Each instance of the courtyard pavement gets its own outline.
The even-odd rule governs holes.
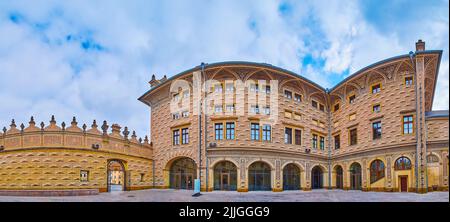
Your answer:
[[[121,192],[101,193],[99,195],[87,196],[46,197],[27,197],[5,196],[0,196],[0,202],[449,202],[449,192],[431,192],[426,194],[406,193],[367,192],[357,191],[329,190],[297,191],[288,191],[280,192],[262,191],[242,193],[231,191],[217,191],[205,193],[198,197],[192,197],[192,191],[182,190],[172,190],[168,189],[164,190],[154,189],[156,190],[145,190]]]

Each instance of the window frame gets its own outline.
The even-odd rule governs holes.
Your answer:
[[[354,146],[358,144],[358,133],[357,128],[352,128],[348,130],[348,135],[349,135],[348,137],[349,141],[348,142],[349,146]],[[352,143],[352,133],[350,133],[354,130],[356,131],[355,136],[356,136],[355,141],[355,143]]]
[[[271,142],[272,140],[272,126],[269,124],[263,124],[261,131],[262,131],[261,136],[261,141],[267,142]],[[266,127],[270,127],[269,128],[267,131]],[[267,134],[268,131],[268,136]]]
[[[250,140],[253,141],[261,141],[261,127],[260,123],[252,122],[250,124]],[[258,126],[257,129],[254,129],[253,126]],[[255,131],[255,135],[254,133]],[[255,138],[257,139],[254,139]]]
[[[377,83],[372,84],[370,88],[371,90],[371,94],[374,95],[379,94],[382,90],[382,84],[381,82],[377,82]],[[374,93],[374,86],[376,86],[379,85],[379,89],[378,91]]]
[[[338,112],[340,109],[340,102],[338,102],[334,104],[333,107],[333,112]],[[336,110],[336,105],[338,107]]]
[[[291,127],[284,127],[284,144],[292,145],[293,143],[293,128]],[[289,131],[287,130],[290,130],[290,134],[286,133]],[[289,135],[289,137],[286,136]]]
[[[301,103],[303,101],[302,94],[296,93],[294,93],[294,101],[298,103]],[[297,99],[298,96],[299,99]]]
[[[408,76],[404,76],[404,80],[403,82],[406,88],[407,86],[408,88],[413,86],[414,84],[414,76],[412,75]],[[407,78],[411,78],[411,84],[407,84]]]
[[[189,127],[184,127],[186,128],[181,128],[181,145],[184,145],[189,144]],[[185,134],[185,129],[188,132],[186,133]],[[185,139],[186,140],[188,141],[186,143]],[[186,134],[186,138],[185,137]]]
[[[356,101],[356,94],[355,93],[351,93],[347,98],[348,100],[348,104],[354,104]],[[354,97],[353,98],[353,99],[350,98]]]
[[[372,113],[380,113],[381,111],[381,104],[379,103],[375,103],[377,104],[373,104],[372,107]],[[378,105],[379,109],[380,110],[376,111],[374,110],[375,106],[376,108]]]
[[[402,135],[414,135],[416,130],[415,129],[415,115],[413,114],[404,114],[406,115],[402,115],[401,119],[402,123]],[[411,123],[412,127],[411,128],[412,132],[410,133],[405,133],[405,117],[409,117],[410,115],[412,118]]]
[[[377,140],[382,138],[382,122],[380,119],[379,121],[373,122],[372,123],[372,138],[373,140]],[[375,126],[378,126],[376,129]]]
[[[178,128],[176,129],[172,129],[172,146],[179,146],[181,142],[180,139],[181,139],[180,136],[181,136],[180,133],[180,129]],[[177,133],[177,134],[174,133],[178,132]]]
[[[311,106],[316,109],[320,108],[319,107],[319,102],[313,99],[311,101]],[[315,107],[314,105],[315,103]]]
[[[224,139],[224,126],[223,122],[215,122],[214,125],[214,140],[216,141],[220,141]],[[218,125],[219,127],[219,125],[223,126],[221,128],[217,128]],[[220,132],[221,130],[221,133],[218,133],[218,131]]]
[[[236,123],[233,121],[226,121],[225,124],[225,128],[224,132],[225,136],[224,135],[225,140],[235,140],[236,138]],[[233,127],[234,128],[230,128],[227,126],[232,125]],[[231,131],[232,133],[232,134],[228,132]],[[228,137],[230,134],[230,138]],[[232,139],[231,137],[232,135]]]
[[[291,100],[292,100],[293,97],[292,92],[292,91],[285,89],[284,90],[284,98]]]
[[[334,144],[335,151],[336,150],[340,149],[340,134],[337,134],[333,136]],[[339,140],[336,140],[336,136],[338,139]],[[337,147],[336,145],[337,143]]]

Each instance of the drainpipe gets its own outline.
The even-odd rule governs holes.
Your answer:
[[[207,132],[208,120],[208,114],[205,110],[205,117],[204,115],[205,120],[204,129],[204,135],[205,153],[205,184],[206,192],[208,192],[208,185],[209,167],[207,153],[208,144],[207,140],[208,130]],[[204,76],[205,94],[206,92],[206,83],[207,77],[204,71],[205,69],[206,64],[205,63],[201,63],[201,65],[202,75]],[[205,97],[205,108],[208,108],[207,103],[206,94]]]
[[[413,67],[414,82],[415,88],[415,102],[416,116],[415,125],[416,129],[415,136],[416,143],[415,162],[415,182],[416,192],[419,192],[419,166],[418,168],[419,162],[419,154],[418,156],[420,146],[418,142],[418,130],[419,132],[418,117],[419,116],[418,109],[417,91],[418,89],[417,82],[417,78],[416,67],[414,61],[415,53],[411,51],[409,53],[410,60]]]
[[[327,113],[328,125],[328,181],[329,189],[333,188],[332,187],[332,181],[331,183],[332,178],[331,159],[331,155],[332,145],[331,147],[332,141],[332,137],[331,132],[332,134],[331,119],[331,105],[329,97],[329,90],[327,87],[326,92],[326,93],[328,97],[328,104],[330,104],[330,107],[329,105]]]
[[[203,96],[202,98],[202,93],[200,93],[199,104],[198,126],[198,130],[199,134],[198,135],[199,139],[198,150],[198,162],[199,176],[198,178],[200,182],[200,192],[201,190],[201,166],[202,160],[201,156],[202,144],[202,123],[201,125],[202,117],[202,102]],[[204,80],[205,80],[204,73],[204,65],[202,62],[201,67],[201,72],[203,79]],[[203,80],[203,85],[205,85],[204,82]],[[200,85],[199,87],[201,87]]]

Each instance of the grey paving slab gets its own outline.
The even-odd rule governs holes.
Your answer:
[[[269,191],[265,191],[241,193],[232,191],[217,191],[205,193],[198,197],[192,197],[192,191],[182,190],[153,190],[146,190],[122,192],[103,193],[93,196],[78,196],[56,197],[27,197],[5,196],[0,196],[0,202],[172,202],[176,201],[185,202],[449,202],[449,192],[433,192],[425,194],[407,193],[368,192],[356,191],[328,190],[298,191],[273,192]]]

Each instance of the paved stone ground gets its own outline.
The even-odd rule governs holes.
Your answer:
[[[222,202],[449,202],[449,192],[433,192],[425,194],[407,193],[366,192],[358,191],[326,190],[300,191],[293,191],[277,192],[263,191],[243,193],[235,192],[217,191],[205,193],[198,197],[192,197],[192,191],[180,190],[171,190],[146,190],[123,192],[103,193],[93,196],[50,197],[24,197],[0,196],[0,202],[95,202],[170,202],[174,201],[187,202],[209,202],[213,201]]]

